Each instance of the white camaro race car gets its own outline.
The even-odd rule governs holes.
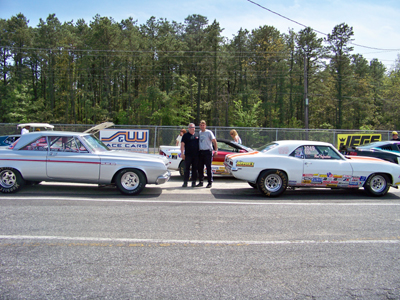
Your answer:
[[[249,153],[227,155],[224,164],[234,177],[248,182],[252,187],[257,188],[264,195],[273,197],[281,195],[287,187],[348,188],[358,188],[362,187],[372,196],[385,196],[391,186],[397,188],[400,183],[400,166],[377,158],[353,156],[344,156],[335,149],[333,145],[324,142],[287,140],[273,142],[261,148],[257,151]]]

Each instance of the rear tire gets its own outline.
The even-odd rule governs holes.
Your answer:
[[[0,168],[0,192],[5,193],[14,193],[18,191],[24,186],[25,182],[20,173],[16,170],[12,168],[4,167],[6,168]]]
[[[186,161],[182,160],[179,165],[179,172],[181,177],[184,177],[185,166],[185,162]]]
[[[257,181],[257,186],[260,192],[269,197],[275,197],[279,196],[286,190],[288,182],[287,175],[283,172],[279,170],[267,170],[262,172]]]
[[[255,183],[248,182],[248,183],[252,188],[257,189],[257,184]]]
[[[376,197],[380,197],[386,195],[390,187],[389,183],[390,183],[388,176],[385,174],[372,174],[367,180],[364,185],[364,190],[369,194]]]
[[[140,170],[134,169],[126,169],[122,170],[117,174],[115,183],[120,192],[125,195],[136,195],[140,193],[144,188],[146,184],[146,180],[145,176]]]

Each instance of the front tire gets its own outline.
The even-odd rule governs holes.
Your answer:
[[[372,174],[367,180],[365,184],[364,183],[364,188],[368,194],[369,194],[376,197],[380,197],[386,195],[390,187],[389,183],[390,183],[388,176],[384,174]]]
[[[0,168],[0,192],[5,193],[14,193],[18,191],[22,188],[25,183],[25,181],[17,170],[10,168],[4,167],[6,168]]]
[[[136,195],[140,193],[144,188],[146,184],[146,180],[145,176],[141,171],[134,169],[126,169],[122,170],[117,174],[115,183],[120,192],[125,195]]]
[[[283,172],[279,170],[267,170],[262,172],[257,181],[257,186],[260,192],[269,197],[275,197],[279,196],[286,190],[288,182],[287,175]]]

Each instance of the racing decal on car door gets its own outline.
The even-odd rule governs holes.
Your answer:
[[[324,174],[303,174],[300,186],[308,186],[319,187],[317,186],[326,187],[353,187],[357,188],[363,186],[367,178],[364,176],[339,175],[338,175],[329,172]]]

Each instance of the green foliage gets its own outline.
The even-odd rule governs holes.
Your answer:
[[[302,128],[304,124],[304,89],[307,88],[309,103],[309,128],[345,128],[400,129],[399,110],[400,104],[399,61],[389,73],[382,63],[375,59],[369,62],[361,55],[352,53],[353,28],[343,23],[336,26],[324,41],[310,28],[284,34],[272,26],[262,26],[253,30],[241,29],[231,40],[221,37],[222,30],[216,19],[211,23],[203,15],[190,15],[181,23],[152,17],[142,25],[130,18],[119,21],[97,15],[87,24],[82,18],[75,22],[61,23],[53,13],[35,27],[30,27],[25,16],[21,13],[6,20],[0,19],[0,122],[44,121],[56,123],[98,123],[104,121],[112,121],[117,124],[160,125],[186,125],[204,118],[211,126],[278,127]],[[262,137],[255,132],[263,141],[269,141],[271,137]]]

